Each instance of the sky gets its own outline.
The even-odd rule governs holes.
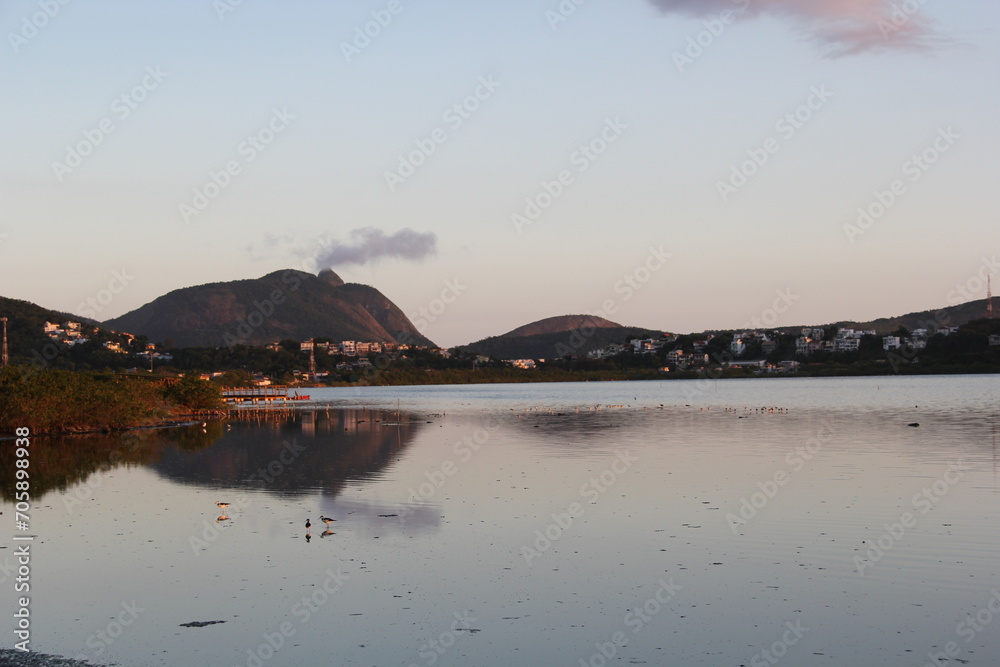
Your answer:
[[[495,3],[395,0],[341,2],[240,0],[15,1],[0,2],[2,111],[0,165],[0,294],[79,314],[97,298],[97,319],[111,319],[180,287],[261,276],[280,269],[334,269],[343,279],[378,287],[441,346],[463,344],[554,315],[592,313],[626,324],[683,333],[760,324],[786,327],[890,316],[982,298],[1000,243],[996,198],[1000,61],[1000,4],[979,0],[514,0]]]

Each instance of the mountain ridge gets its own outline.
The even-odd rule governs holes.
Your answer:
[[[173,290],[134,310],[102,323],[107,328],[146,336],[151,340],[163,342],[169,339],[176,347],[216,347],[237,345],[261,345],[285,339],[302,341],[317,337],[345,340],[406,343],[434,348],[434,343],[422,335],[397,306],[374,287],[342,281],[334,272],[327,270],[318,275],[290,269],[273,272],[259,278],[210,283]]]

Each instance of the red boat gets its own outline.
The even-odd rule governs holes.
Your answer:
[[[296,392],[294,395],[288,397],[288,400],[310,400],[310,395],[301,395]]]

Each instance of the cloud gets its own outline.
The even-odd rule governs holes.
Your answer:
[[[946,42],[933,27],[933,22],[921,14],[921,6],[926,0],[648,0],[663,13],[702,18],[716,16],[723,11],[732,10],[752,16],[772,16],[788,20],[822,48],[828,56],[841,56],[888,50],[928,50]]]
[[[381,229],[369,227],[351,230],[348,242],[335,241],[322,243],[323,248],[315,257],[316,265],[321,268],[368,264],[383,259],[395,258],[413,261],[421,261],[436,253],[437,236],[432,232],[419,233],[407,227],[391,235],[387,235]]]

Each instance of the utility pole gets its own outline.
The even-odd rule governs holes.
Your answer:
[[[991,274],[988,277],[987,304],[987,319],[993,319],[993,306],[992,299],[991,278]]]
[[[7,328],[8,318],[3,316],[0,320],[2,321],[3,327],[2,357],[0,360],[0,366],[5,367],[9,366],[9,358],[8,343]]]

